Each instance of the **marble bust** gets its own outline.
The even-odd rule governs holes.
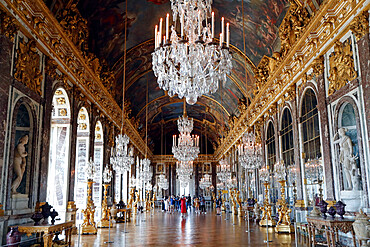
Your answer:
[[[26,136],[21,137],[18,144],[15,149],[14,156],[14,160],[13,164],[14,172],[16,176],[15,180],[12,183],[11,188],[12,194],[18,194],[17,190],[20,185],[21,182],[25,171],[26,165],[26,158],[28,154],[26,151],[26,147],[24,146],[29,143],[28,142],[29,138],[28,135],[24,135]]]

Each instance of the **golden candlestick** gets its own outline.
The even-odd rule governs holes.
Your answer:
[[[87,194],[87,202],[86,209],[82,210],[82,212],[84,216],[84,220],[82,226],[82,234],[97,234],[97,230],[95,221],[94,220],[95,207],[93,202],[92,199],[92,186],[94,182],[92,180],[88,180],[87,185],[88,185]]]
[[[281,180],[277,182],[279,182],[281,186],[281,199],[279,204],[280,208],[278,210],[279,218],[275,231],[281,233],[293,233],[294,231],[294,227],[291,223],[290,218],[291,209],[288,206],[286,202],[285,196],[285,192],[286,180]]]
[[[264,201],[263,206],[259,208],[262,210],[262,217],[260,222],[259,223],[260,226],[275,226],[276,224],[275,220],[272,219],[271,213],[272,211],[271,206],[269,200],[269,193],[270,186],[269,182],[264,182],[265,192],[265,197]]]
[[[107,200],[107,196],[109,184],[105,184],[105,183],[103,184],[104,188],[104,198],[102,202],[102,217],[99,223],[98,222],[98,227],[101,228],[108,228],[110,223],[110,227],[113,227],[113,223],[110,220],[111,215],[110,212],[110,208],[108,207]]]
[[[127,204],[127,208],[131,208],[134,201],[135,189],[133,188],[131,188],[129,194],[129,199]]]

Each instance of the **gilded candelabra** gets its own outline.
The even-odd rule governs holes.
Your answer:
[[[135,189],[133,188],[131,188],[129,194],[129,199],[127,204],[127,208],[131,208],[134,201]]]
[[[274,226],[276,225],[276,221],[272,219],[271,212],[272,214],[272,210],[271,205],[269,201],[269,195],[270,183],[267,181],[264,182],[265,192],[265,196],[263,204],[263,207],[260,207],[261,211],[262,209],[262,217],[260,222],[259,223],[260,226]]]
[[[153,211],[155,209],[156,195],[155,191],[154,193],[153,191],[153,195],[151,203],[152,205]]]
[[[94,204],[92,200],[92,186],[94,182],[90,179],[89,179],[87,183],[88,187],[87,192],[87,202],[86,209],[82,210],[82,212],[84,216],[84,220],[82,225],[81,226],[82,230],[82,234],[97,234],[97,230],[95,220],[94,221],[95,208]]]
[[[291,233],[295,232],[294,231],[294,227],[291,223],[290,216],[291,210],[288,206],[286,202],[285,196],[285,192],[286,180],[279,180],[278,182],[280,183],[281,187],[281,199],[279,205],[280,206],[278,210],[279,218],[276,228],[275,227],[276,232]]]
[[[110,220],[111,215],[110,212],[110,207],[108,207],[107,200],[107,196],[109,184],[103,184],[104,188],[104,198],[102,202],[102,217],[99,223],[98,222],[98,227],[101,228],[108,228],[110,223],[110,227],[114,226]]]

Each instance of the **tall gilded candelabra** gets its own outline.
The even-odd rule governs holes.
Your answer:
[[[112,221],[110,219],[111,215],[110,213],[110,209],[108,206],[107,200],[107,196],[109,185],[110,181],[111,183],[112,175],[112,171],[106,166],[103,173],[103,177],[104,185],[103,183],[104,189],[104,198],[102,202],[102,217],[98,225],[99,228],[108,228],[110,224],[110,227],[114,226],[113,225]]]
[[[97,234],[97,230],[95,220],[94,221],[95,208],[94,204],[92,200],[92,192],[93,178],[95,170],[95,164],[90,157],[90,161],[88,163],[87,170],[86,172],[88,181],[87,182],[87,187],[88,185],[87,192],[87,202],[86,209],[82,210],[82,212],[84,216],[83,224],[81,226],[82,230],[81,231],[82,234]]]
[[[269,199],[269,190],[270,188],[269,175],[270,177],[269,168],[265,166],[260,169],[260,174],[261,180],[265,182],[263,183],[265,188],[264,193],[265,191],[265,197],[263,203],[263,207],[259,207],[262,211],[262,217],[259,223],[260,226],[274,226],[276,225],[276,221],[272,218],[272,210],[271,205]]]
[[[283,161],[279,161],[274,165],[275,169],[275,176],[279,183],[280,183],[281,189],[281,198],[278,204],[280,206],[278,210],[279,218],[277,225],[275,229],[276,232],[285,233],[293,233],[294,231],[294,227],[291,223],[290,216],[291,210],[286,202],[285,194],[286,180],[286,168]]]

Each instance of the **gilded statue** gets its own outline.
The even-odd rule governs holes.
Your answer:
[[[357,72],[355,70],[354,65],[353,52],[351,48],[351,42],[348,40],[342,44],[340,41],[336,41],[334,45],[334,53],[330,56],[329,60],[330,68],[329,75],[330,73],[329,80],[329,95],[333,94],[337,90],[338,90],[347,84],[347,82],[354,80],[357,76]]]
[[[141,193],[137,192],[135,194],[135,200],[132,207],[134,208],[134,212],[136,212],[136,210],[138,206],[138,205],[140,202],[140,194]]]
[[[236,191],[235,198],[237,204],[240,209],[242,206],[242,202],[240,198],[240,191]]]
[[[15,64],[16,69],[14,74],[14,78],[20,82],[24,83],[26,86],[41,96],[41,85],[43,77],[42,73],[40,69],[40,57],[37,51],[36,44],[35,40],[31,40],[25,45],[21,42],[19,42],[19,46],[17,50],[17,56]]]
[[[151,201],[153,209],[155,208],[155,203],[157,199],[156,198],[156,194],[154,191],[153,196]]]
[[[129,199],[127,204],[127,208],[131,208],[133,203],[134,198],[135,190],[134,188],[131,188],[129,194]]]
[[[26,167],[26,158],[28,154],[25,147],[28,143],[29,138],[28,135],[26,135],[21,138],[20,137],[19,143],[15,149],[14,154],[13,168],[16,176],[15,180],[13,181],[11,186],[12,194],[18,194],[17,190],[22,180]]]
[[[230,198],[234,208],[236,208],[236,204],[235,195],[233,190],[230,190]]]
[[[350,28],[355,35],[357,41],[361,39],[364,35],[369,33],[369,12],[367,11],[363,11],[360,15],[355,18],[354,19],[351,24]]]
[[[336,138],[339,134],[339,136],[338,140],[334,141],[334,143],[338,143],[340,148],[339,161],[342,166],[343,173],[347,183],[347,189],[349,190],[358,189],[358,183],[357,178],[358,172],[357,165],[355,160],[358,158],[353,155],[353,144],[350,138],[346,133],[347,129],[345,128],[340,128],[337,134],[333,137]]]

